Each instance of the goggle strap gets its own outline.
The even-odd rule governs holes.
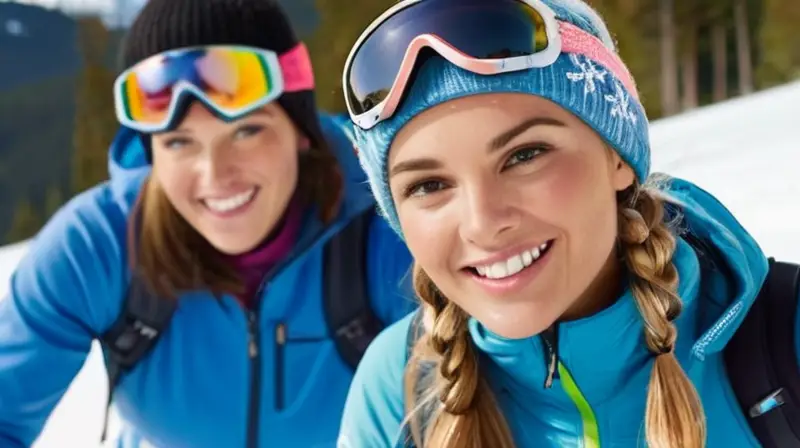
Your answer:
[[[313,70],[310,56],[307,48],[302,42],[278,57],[283,77],[283,90],[286,92],[294,92],[306,90],[314,90],[315,84]]]
[[[629,94],[638,101],[639,97],[635,82],[627,67],[615,52],[607,47],[599,38],[568,22],[560,21],[559,23],[562,45],[562,53],[572,53],[582,55],[595,62],[601,65],[608,70],[618,79],[622,82]]]

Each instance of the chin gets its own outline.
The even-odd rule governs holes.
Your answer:
[[[516,339],[526,339],[539,334],[548,328],[551,325],[538,326],[534,327],[529,325],[508,325],[497,329],[486,326],[490,331],[503,338],[515,340]]]
[[[549,316],[545,317],[544,314],[549,314],[539,309],[535,310],[528,309],[524,310],[515,309],[517,310],[508,310],[494,313],[494,317],[482,318],[477,318],[484,327],[493,333],[503,338],[510,339],[525,339],[539,334],[554,324],[558,320],[558,315]]]
[[[235,240],[224,238],[213,238],[206,237],[206,240],[218,251],[226,255],[234,256],[246,253],[252,250],[258,246],[260,240],[244,241],[240,239]]]

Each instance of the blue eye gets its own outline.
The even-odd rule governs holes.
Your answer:
[[[547,149],[541,146],[533,146],[520,149],[511,154],[505,166],[507,168],[509,168],[521,164],[528,163],[532,161],[537,157],[547,151]]]
[[[405,194],[406,197],[410,197],[414,196],[419,197],[434,193],[444,188],[444,183],[440,181],[434,180],[428,180],[416,183],[411,185],[406,189]]]

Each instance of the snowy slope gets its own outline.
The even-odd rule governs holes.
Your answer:
[[[737,99],[657,122],[651,130],[654,169],[693,181],[716,196],[735,213],[740,222],[754,235],[766,253],[777,258],[800,261],[800,115],[797,108],[800,103],[800,81],[749,96]]]
[[[795,106],[800,103],[800,81],[744,98],[705,108],[655,123],[652,130],[654,169],[693,181],[717,196],[738,216],[743,225],[753,233],[768,254],[784,259],[800,261],[800,202],[800,123]],[[78,377],[53,415],[35,448],[96,447],[101,429],[107,386],[100,352],[95,348]],[[26,248],[24,244],[0,248],[0,298],[6,294],[7,280]]]
[[[100,447],[100,440],[105,412],[106,396],[108,388],[101,350],[96,343],[84,366],[55,410],[39,439],[33,448],[61,448],[70,447],[81,448]],[[8,290],[8,281],[19,259],[25,254],[27,246],[24,242],[0,248],[0,300],[4,299]],[[110,434],[115,434],[120,426],[116,414],[112,412],[109,426]]]

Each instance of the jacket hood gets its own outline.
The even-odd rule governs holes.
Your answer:
[[[683,217],[681,229],[685,239],[692,244],[701,262],[702,296],[704,313],[708,316],[700,325],[705,331],[693,345],[692,354],[702,361],[706,355],[721,351],[741,324],[757,296],[769,270],[768,260],[755,240],[736,219],[731,212],[709,193],[687,181],[673,178],[666,183],[665,192],[673,198]]]

